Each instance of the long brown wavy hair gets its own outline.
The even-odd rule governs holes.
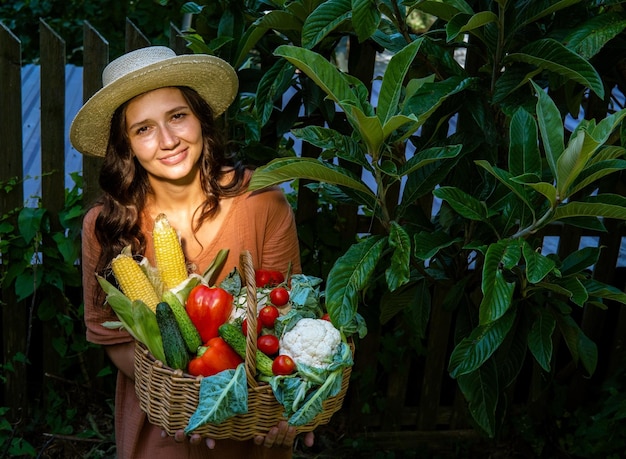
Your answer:
[[[145,237],[141,230],[140,219],[151,191],[147,173],[132,153],[128,136],[125,127],[125,113],[126,103],[117,108],[112,118],[108,146],[98,181],[103,194],[95,204],[102,206],[95,223],[95,235],[102,248],[96,271],[104,273],[113,258],[126,246],[130,245],[134,254],[144,254],[146,245]],[[217,211],[220,198],[241,194],[245,188],[245,167],[228,148],[228,143],[214,120],[213,111],[205,100],[193,89],[186,87],[176,87],[181,91],[191,110],[200,121],[203,139],[203,149],[199,161],[202,189],[205,196],[204,202],[196,211],[194,215],[200,215],[193,229],[196,233],[200,226]],[[225,184],[220,183],[226,173],[233,173],[232,180]]]

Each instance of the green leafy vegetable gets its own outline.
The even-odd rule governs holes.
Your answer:
[[[188,434],[199,427],[207,423],[220,424],[234,415],[248,413],[248,398],[247,383],[245,371],[245,364],[240,364],[235,370],[230,369],[202,379],[199,394],[199,405],[189,421],[184,433]]]

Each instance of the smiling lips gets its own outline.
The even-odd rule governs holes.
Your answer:
[[[159,161],[164,164],[169,165],[174,165],[184,160],[187,156],[188,149],[187,148],[183,150],[173,154],[160,159]]]

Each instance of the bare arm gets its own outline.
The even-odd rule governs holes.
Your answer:
[[[135,344],[133,340],[132,342],[110,345],[104,347],[108,356],[117,368],[130,379],[134,381],[134,348]]]

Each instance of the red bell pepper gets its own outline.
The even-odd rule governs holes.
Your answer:
[[[201,284],[191,290],[187,299],[185,307],[190,319],[199,331],[203,343],[207,343],[210,339],[218,336],[218,328],[228,320],[233,308],[233,297],[230,293],[223,289],[218,287],[211,287]]]
[[[211,339],[203,346],[198,350],[198,356],[190,361],[188,368],[189,374],[196,376],[210,376],[227,369],[234,369],[244,361],[221,337],[216,337]]]

